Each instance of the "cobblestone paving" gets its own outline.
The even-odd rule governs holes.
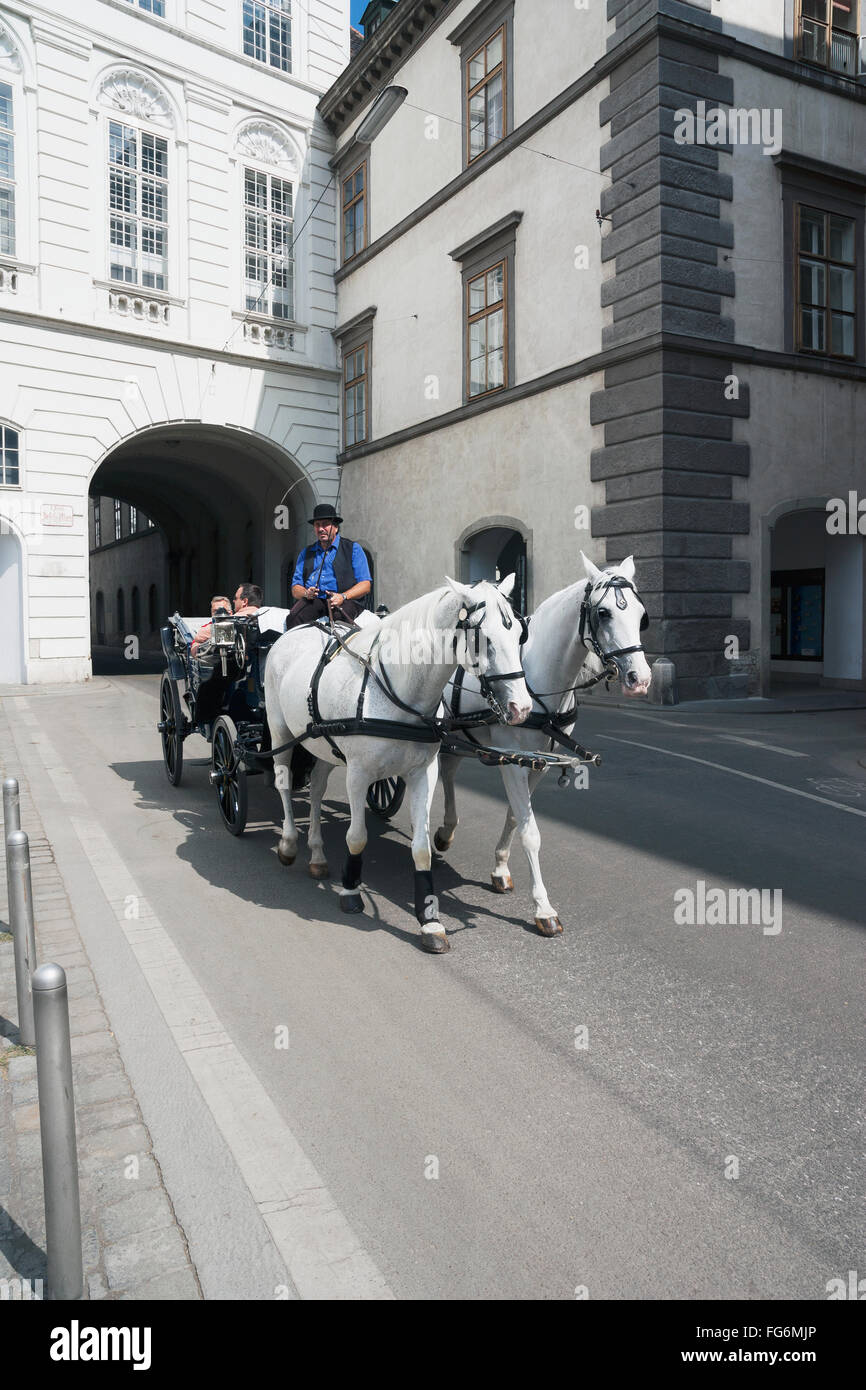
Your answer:
[[[17,767],[6,712],[0,707],[0,768],[3,777],[18,776],[21,795],[21,825],[29,836],[38,963],[55,962],[65,969],[68,985],[79,1166],[85,1296],[94,1299],[201,1299],[201,1293],[182,1230],[179,1226],[95,982],[60,875],[26,782]],[[45,1230],[35,1052],[20,1046],[12,938],[9,934],[5,855],[0,855],[0,1300],[42,1296],[46,1277]]]

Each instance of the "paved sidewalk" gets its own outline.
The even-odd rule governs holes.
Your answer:
[[[38,961],[62,964],[68,980],[79,1161],[85,1296],[94,1299],[201,1299],[201,1290],[155,1155],[96,984],[61,877],[28,786],[15,762],[6,711],[0,706],[0,767],[3,776],[19,777],[22,827],[29,835]],[[13,948],[8,926],[5,856],[0,857],[0,1298],[22,1296],[19,1281],[45,1280],[45,1231],[35,1053],[19,1046]]]

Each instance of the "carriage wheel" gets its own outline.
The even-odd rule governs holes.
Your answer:
[[[174,786],[180,785],[183,766],[183,717],[176,685],[167,672],[163,674],[160,691],[160,720],[158,726],[161,735],[165,772],[170,783]]]
[[[406,785],[401,777],[382,779],[371,784],[367,793],[367,803],[371,810],[384,819],[391,819],[397,814],[405,796]]]
[[[234,750],[238,732],[233,721],[227,716],[219,716],[214,728],[212,746],[212,765],[211,780],[216,790],[218,806],[224,825],[231,834],[239,836],[244,832],[247,816],[247,772],[240,766]]]

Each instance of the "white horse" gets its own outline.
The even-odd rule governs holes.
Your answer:
[[[412,851],[415,868],[415,904],[424,949],[439,954],[450,949],[433,891],[429,815],[436,783],[439,739],[432,726],[444,687],[458,664],[473,672],[502,723],[518,724],[529,715],[531,704],[520,663],[520,628],[507,600],[515,582],[513,574],[497,586],[486,582],[471,587],[452,581],[344,639],[352,652],[368,661],[373,673],[340,648],[321,672],[316,695],[320,721],[364,719],[386,721],[419,734],[405,738],[346,733],[309,738],[305,744],[317,759],[310,782],[310,873],[319,879],[329,875],[321,834],[321,803],[332,767],[344,759],[350,812],[341,902],[345,912],[363,912],[361,892],[362,857],[366,842],[365,803],[368,787],[375,781],[396,776],[405,779],[413,831]],[[274,748],[304,733],[311,722],[310,689],[330,634],[316,625],[289,630],[270,650],[264,679],[267,717]],[[278,852],[281,863],[292,864],[298,851],[290,790],[290,750],[275,754],[275,766],[286,770],[277,780],[285,815]]]
[[[541,729],[539,715],[576,711],[575,688],[617,668],[624,696],[645,695],[652,677],[640,643],[640,631],[646,624],[645,610],[634,585],[635,568],[632,556],[602,572],[581,552],[586,578],[546,599],[531,618],[522,656],[527,685],[534,699],[532,726],[503,732],[486,725],[472,729],[472,737],[485,744],[528,753],[550,750],[551,740]],[[543,936],[557,936],[564,929],[549,899],[540,871],[540,834],[532,809],[531,795],[544,773],[515,766],[500,767],[510,807],[495,853],[492,886],[502,894],[514,887],[508,865],[514,832],[517,827],[530,867],[536,927]],[[445,801],[444,820],[434,839],[436,849],[444,853],[451,846],[458,821],[454,785],[459,758],[442,752],[440,762]],[[477,683],[467,675],[460,693],[460,715],[484,710]],[[572,733],[573,719],[557,724],[567,736]],[[454,684],[446,689],[446,699],[453,709]]]

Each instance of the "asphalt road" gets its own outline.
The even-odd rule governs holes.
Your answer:
[[[157,677],[125,675],[102,679],[71,694],[42,691],[16,704],[49,738],[71,784],[142,891],[230,1037],[397,1298],[600,1298],[825,1299],[827,1280],[865,1267],[862,1145],[866,784],[866,712],[739,718],[604,709],[583,713],[578,736],[605,758],[585,791],[544,782],[535,795],[546,884],[566,929],[561,939],[544,940],[533,930],[528,871],[518,840],[511,857],[516,892],[500,898],[488,886],[505,800],[497,773],[466,763],[458,787],[461,822],[452,851],[436,867],[436,886],[453,952],[436,959],[419,950],[405,811],[391,825],[370,820],[365,916],[345,917],[333,888],[307,878],[304,853],[289,870],[276,861],[278,794],[252,781],[249,830],[237,840],[222,829],[207,776],[207,744],[191,737],[182,787],[166,783],[156,731]],[[143,1061],[147,1048],[166,1050],[153,1025],[133,1027],[133,1007],[116,1029],[149,1124],[166,1151],[164,1167],[194,1255],[204,1267],[212,1256],[194,1142]],[[760,924],[677,923],[675,893],[709,887],[780,890],[781,931]],[[222,1287],[248,1298],[242,1236],[226,1206]],[[338,881],[346,823],[339,773],[329,785],[324,843]],[[106,998],[124,985],[144,1003],[147,993],[104,937]],[[289,1048],[274,1045],[278,1028],[288,1028]],[[172,1149],[188,1144],[187,1172]]]

